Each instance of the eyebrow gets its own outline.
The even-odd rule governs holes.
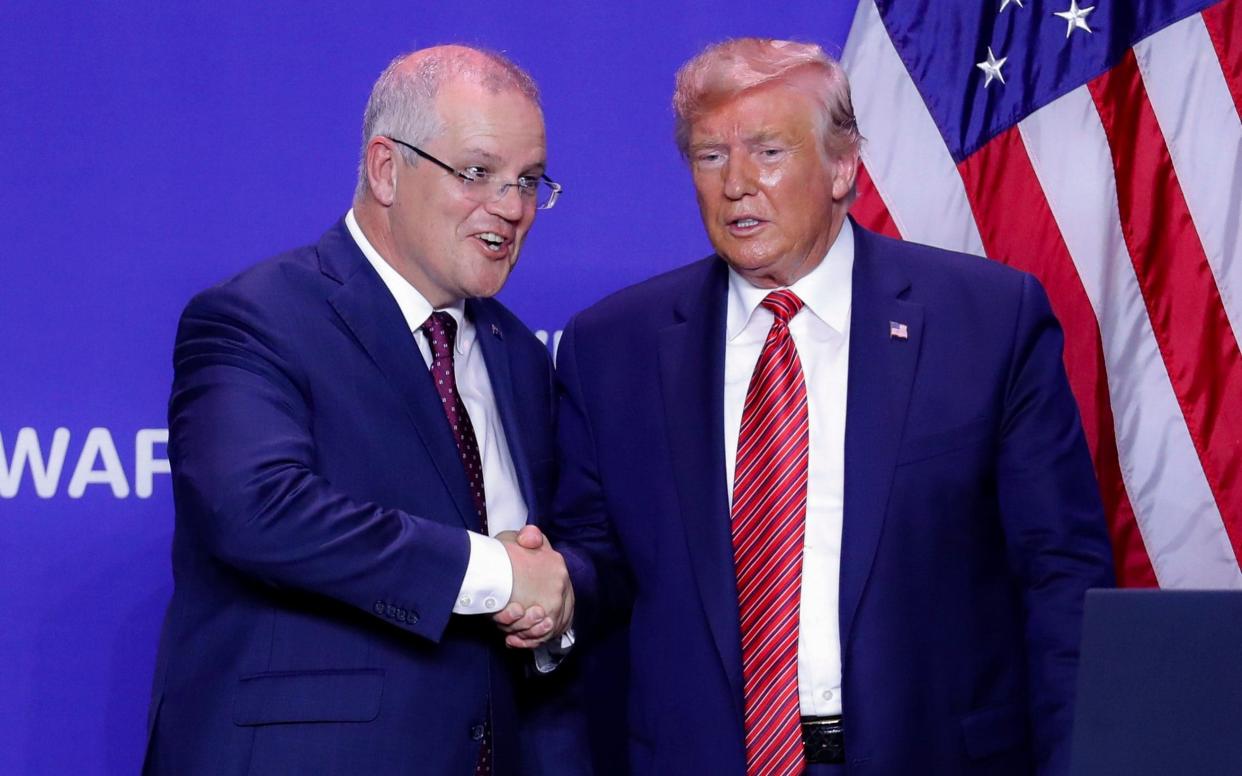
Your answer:
[[[498,165],[504,159],[489,151],[479,147],[469,147],[464,150],[465,154],[481,158],[489,163]],[[546,161],[541,160],[523,168],[528,172],[538,170],[539,172],[534,174],[542,174],[546,169]]]
[[[477,147],[469,147],[464,150],[464,153],[474,156],[481,157],[486,161],[495,162],[501,161],[500,157],[484,149]]]
[[[782,134],[779,130],[765,129],[757,132],[744,139],[748,144],[765,143],[782,139]]]
[[[784,135],[780,130],[772,129],[761,129],[743,138],[743,143],[750,145],[767,143],[784,139]],[[728,141],[720,139],[709,139],[688,145],[689,151],[693,153],[709,149],[721,148],[729,145]]]

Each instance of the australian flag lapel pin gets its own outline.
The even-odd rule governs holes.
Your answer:
[[[907,340],[909,334],[907,325],[904,323],[893,321],[889,321],[889,331],[890,339],[901,340]]]
[[[494,336],[502,340],[503,340],[503,334],[501,330],[494,322],[491,326],[491,331]]]

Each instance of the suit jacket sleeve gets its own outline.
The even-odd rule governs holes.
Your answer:
[[[545,527],[553,544],[564,555],[574,588],[576,601],[574,629],[577,637],[591,638],[599,628],[625,615],[628,610],[632,587],[607,512],[605,495],[598,471],[595,442],[591,427],[588,403],[579,374],[580,365],[577,349],[578,329],[577,318],[567,324],[557,351],[557,376],[560,393],[558,408],[558,446],[561,468],[551,519]]]
[[[1024,602],[1031,718],[1039,773],[1068,773],[1074,691],[1085,589],[1113,584],[1111,551],[1096,482],[1075,402],[1068,385],[1062,361],[1062,333],[1040,285],[1027,275],[1023,283],[1011,364],[1005,394],[997,472],[998,496],[1011,568],[1018,577]]]
[[[446,625],[467,564],[469,545],[465,529],[352,498],[318,475],[311,419],[315,410],[305,389],[302,364],[293,363],[297,327],[270,306],[224,287],[207,291],[192,300],[181,319],[174,354],[174,383],[170,406],[170,450],[179,520],[216,558],[270,585],[303,590],[337,599],[423,637],[438,641]],[[365,408],[359,408],[359,422],[367,422]],[[375,466],[393,465],[388,461],[374,461]]]

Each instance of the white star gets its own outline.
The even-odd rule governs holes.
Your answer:
[[[987,60],[976,64],[976,67],[982,70],[985,74],[985,88],[989,86],[993,79],[998,79],[1003,85],[1005,82],[1001,72],[1001,68],[1007,60],[1007,56],[997,60],[989,45],[987,52]]]
[[[1005,11],[1008,6],[1012,3],[1016,3],[1020,7],[1024,7],[1022,0],[1002,0],[1001,4],[1000,11],[1001,12]]]
[[[1077,0],[1071,0],[1071,4],[1069,9],[1063,12],[1054,13],[1053,15],[1067,20],[1067,28],[1066,37],[1069,37],[1075,28],[1084,30],[1089,33],[1093,32],[1086,22],[1085,17],[1094,10],[1094,6],[1080,9],[1077,5]]]

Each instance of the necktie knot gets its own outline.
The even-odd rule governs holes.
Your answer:
[[[788,289],[781,289],[767,295],[761,303],[763,307],[771,311],[779,322],[787,325],[794,315],[802,308],[804,303],[795,293]]]
[[[441,311],[434,311],[420,328],[427,336],[432,353],[433,361],[439,361],[445,359],[452,360],[452,355],[457,329],[457,324],[454,318],[449,313]]]

